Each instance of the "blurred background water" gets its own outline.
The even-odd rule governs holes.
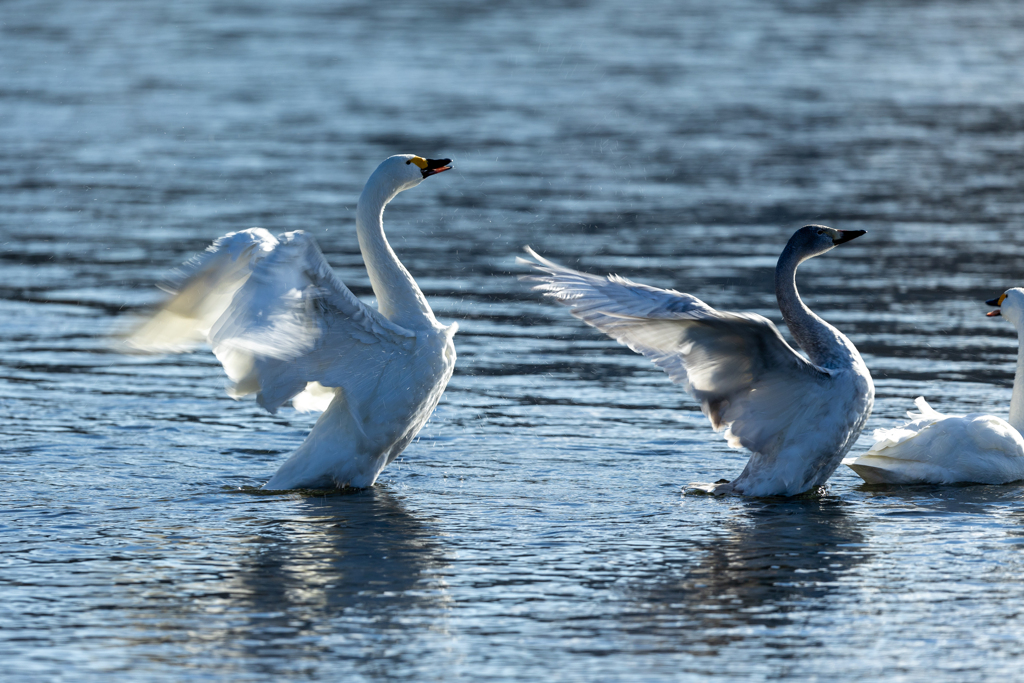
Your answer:
[[[778,317],[771,284],[774,261],[792,230],[812,221],[870,234],[802,267],[799,283],[808,303],[859,345],[875,378],[879,399],[858,451],[869,446],[871,429],[895,425],[920,393],[941,411],[1006,413],[1017,343],[1009,324],[984,318],[983,301],[1020,282],[1024,201],[1019,162],[1024,136],[1024,4],[998,1],[556,2],[61,2],[10,0],[0,5],[0,653],[5,680],[672,680],[681,678],[976,681],[1019,675],[1024,642],[1024,486],[869,488],[844,467],[823,499],[761,501],[683,496],[681,485],[738,475],[747,455],[728,449],[690,400],[653,365],[595,333],[517,283],[514,256],[525,243],[566,264],[694,293],[717,307]],[[369,491],[319,496],[251,494],[303,438],[314,418],[285,408],[275,417],[225,395],[223,374],[211,354],[137,358],[114,353],[110,337],[130,314],[161,299],[153,283],[220,234],[253,226],[313,232],[338,273],[360,297],[372,298],[355,237],[352,214],[361,185],[379,161],[395,152],[454,158],[457,169],[402,195],[386,212],[387,234],[443,321],[459,320],[458,367],[440,407],[419,438]]]

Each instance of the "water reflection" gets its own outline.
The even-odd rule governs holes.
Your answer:
[[[447,563],[438,533],[431,522],[408,514],[399,495],[379,487],[353,494],[303,499],[296,516],[266,523],[250,545],[252,553],[242,559],[232,592],[235,601],[251,618],[241,628],[248,657],[257,660],[268,657],[282,662],[294,658],[294,646],[314,637],[316,650],[334,650],[337,657],[363,659],[372,667],[377,655],[391,645],[402,643],[403,657],[414,659],[421,651],[408,641],[443,633],[446,594],[443,570]],[[410,623],[424,621],[410,634]]]
[[[1020,482],[1002,485],[969,484],[949,485],[916,485],[860,484],[853,489],[872,504],[878,507],[881,514],[896,514],[902,511],[918,514],[931,514],[943,516],[994,515],[1009,504],[1019,503],[1024,496],[1024,486]]]
[[[697,560],[670,560],[655,568],[654,579],[637,593],[639,610],[631,616],[639,623],[651,626],[640,631],[660,638],[654,647],[676,652],[681,648],[699,655],[717,655],[725,647],[750,638],[772,639],[773,633],[793,624],[807,622],[816,613],[840,608],[835,603],[843,575],[870,558],[860,521],[847,512],[848,503],[829,498],[818,500],[799,500],[766,504],[760,501],[743,503],[743,509],[725,524],[724,532],[714,532],[695,543]],[[790,637],[776,642],[773,653],[782,656],[787,648],[805,645]]]
[[[202,666],[207,670],[237,673],[239,669],[277,676],[315,669],[327,654],[332,661],[345,660],[366,676],[385,678],[406,666],[415,669],[422,652],[437,649],[436,639],[447,638],[445,616],[449,599],[444,576],[448,560],[433,521],[410,515],[398,494],[379,486],[359,493],[299,499],[287,517],[264,521],[254,515],[254,534],[227,546],[228,553],[241,551],[240,557],[220,556],[213,577],[177,584],[158,600],[150,593],[148,605],[161,605],[155,614],[147,609],[137,628],[147,635],[129,639],[137,653],[178,641],[188,654],[176,663]],[[381,653],[393,653],[384,665]]]
[[[852,338],[874,373],[878,395],[870,429],[896,425],[921,392],[944,412],[964,414],[1008,403],[1017,345],[1012,330],[985,319],[982,301],[1020,278],[1024,206],[1020,163],[1024,3],[661,2],[650,12],[622,0],[556,3],[354,2],[325,15],[322,2],[169,3],[142,0],[124,13],[123,3],[5,2],[0,77],[0,236],[0,413],[3,417],[0,645],[7,678],[103,681],[119,678],[272,681],[317,678],[678,680],[688,666],[735,680],[765,679],[765,661],[783,655],[812,675],[869,681],[889,676],[983,680],[1020,675],[1021,491],[865,491],[851,474],[838,473],[831,484],[843,500],[770,504],[676,502],[675,491],[721,457],[732,458],[687,397],[656,368],[531,295],[509,272],[522,244],[592,273],[618,272],[700,295],[717,308],[777,314],[771,276],[780,249],[795,228],[810,221],[870,231],[870,244],[800,271],[810,305]],[[458,371],[405,468],[387,469],[394,488],[326,499],[222,495],[223,483],[254,482],[303,437],[308,423],[225,397],[221,369],[210,354],[164,359],[113,355],[105,342],[119,312],[157,299],[153,283],[229,229],[309,230],[357,296],[372,296],[352,224],[354,203],[369,170],[388,155],[406,151],[454,156],[459,164],[443,187],[389,207],[389,238],[443,321],[460,320]]]

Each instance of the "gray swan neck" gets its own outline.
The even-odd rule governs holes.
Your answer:
[[[358,201],[356,215],[357,236],[363,258],[377,302],[379,312],[389,320],[411,329],[430,327],[436,324],[436,320],[426,298],[409,272],[399,260],[384,234],[383,225],[383,214],[385,206],[400,192],[387,182],[388,178],[378,172],[371,175]]]
[[[852,355],[856,353],[849,341],[840,332],[809,309],[799,296],[795,279],[796,271],[800,263],[818,254],[805,254],[791,238],[779,259],[775,273],[775,290],[780,311],[796,342],[814,364],[823,367],[849,366],[853,361]]]

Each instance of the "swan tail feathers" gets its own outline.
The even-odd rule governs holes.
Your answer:
[[[881,428],[874,430],[873,437],[875,442],[867,454],[875,454],[896,447],[916,437],[929,427],[950,417],[933,409],[922,396],[914,400],[919,413],[908,411],[907,415],[912,419],[909,423],[891,428]]]
[[[917,420],[922,418],[936,420],[943,418],[944,415],[933,409],[927,402],[923,396],[919,396],[914,401],[915,405],[921,413],[915,413],[909,410],[907,414],[910,418]]]

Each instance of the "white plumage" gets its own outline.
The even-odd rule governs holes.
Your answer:
[[[458,325],[440,326],[418,286],[390,247],[383,232],[382,209],[395,195],[450,167],[449,160],[430,160],[403,154],[383,161],[367,182],[357,205],[357,236],[380,310],[367,307],[336,277],[313,238],[300,230],[275,237],[260,227],[226,235],[186,264],[167,288],[174,296],[125,340],[134,349],[150,352],[181,351],[207,340],[233,383],[228,392],[236,398],[255,392],[260,405],[273,413],[290,398],[298,409],[324,411],[307,438],[264,487],[270,489],[372,486],[382,469],[410,443],[433,412],[454,370],[455,351],[452,339]]]
[[[874,384],[858,352],[848,339],[803,306],[795,287],[795,272],[799,263],[864,233],[860,231],[840,231],[822,226],[806,226],[792,236],[776,268],[776,289],[781,311],[801,347],[810,355],[811,363],[785,342],[772,322],[757,314],[720,312],[691,295],[634,283],[618,276],[598,277],[562,267],[526,249],[536,261],[525,261],[545,274],[525,278],[539,283],[535,288],[569,306],[572,314],[653,361],[698,401],[716,430],[724,429],[728,444],[753,451],[744,472],[729,484],[696,484],[692,487],[716,493],[735,492],[750,496],[794,495],[825,483],[857,438],[871,410]]]
[[[1024,424],[1024,359],[1019,354],[1008,422],[994,415],[978,413],[962,416],[944,415],[932,409],[922,396],[914,401],[921,413],[908,412],[912,421],[900,427],[874,431],[876,442],[866,454],[842,461],[870,484],[934,484],[967,483],[1000,484],[1024,479],[1024,437],[1020,434]],[[1012,322],[1020,336],[1024,322],[1024,289],[1015,288],[989,303],[1002,306],[989,315],[1001,315]]]

